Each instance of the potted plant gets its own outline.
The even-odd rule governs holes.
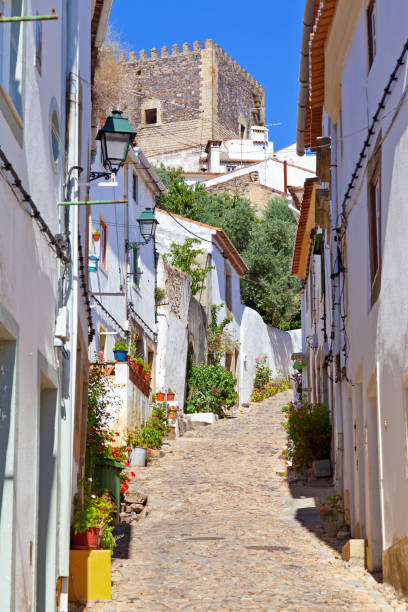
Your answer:
[[[73,549],[97,549],[100,538],[103,534],[105,527],[110,521],[115,510],[115,507],[107,491],[101,495],[97,495],[91,492],[90,486],[84,486],[82,497],[79,493],[76,497],[75,502],[76,510],[72,518],[72,533],[71,544]]]
[[[100,238],[100,230],[98,229],[92,233],[93,240],[96,242],[98,242]]]
[[[165,400],[165,394],[162,392],[158,392],[156,395],[156,401],[159,402],[164,402]]]
[[[144,467],[146,464],[147,452],[142,442],[141,429],[137,427],[132,430],[127,430],[126,435],[126,443],[131,449],[130,451],[129,462],[132,467]]]
[[[172,389],[169,389],[167,393],[167,400],[170,401],[174,401],[175,395],[175,393],[170,390]]]
[[[126,357],[128,353],[128,346],[126,342],[124,341],[120,341],[115,343],[113,351],[114,352],[115,360],[121,362],[122,362],[126,361]]]

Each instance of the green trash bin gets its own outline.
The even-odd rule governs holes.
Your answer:
[[[102,489],[107,489],[111,494],[116,504],[117,508],[116,520],[118,520],[120,509],[120,473],[126,467],[122,463],[107,459],[105,459],[96,463],[95,468],[94,479],[97,485]]]

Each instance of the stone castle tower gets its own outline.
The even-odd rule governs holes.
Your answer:
[[[205,147],[208,142],[234,138],[247,138],[250,125],[264,125],[265,89],[212,40],[206,40],[203,49],[199,42],[195,42],[191,50],[189,43],[184,43],[181,52],[177,44],[173,45],[170,54],[167,47],[162,47],[160,55],[156,49],[151,49],[149,58],[145,50],[140,51],[138,59],[135,52],[130,52],[128,62],[123,54],[118,61],[126,63],[130,88],[134,94],[133,110],[129,117],[137,132],[137,143],[149,157],[193,147]]]

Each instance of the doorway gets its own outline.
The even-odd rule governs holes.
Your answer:
[[[41,374],[39,429],[38,482],[38,508],[36,573],[37,579],[37,611],[46,610],[52,612],[55,608],[56,574],[57,514],[56,510],[57,498],[57,390],[46,386],[50,382]]]

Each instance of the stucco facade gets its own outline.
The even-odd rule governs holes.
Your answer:
[[[156,270],[154,238],[144,245],[137,220],[146,207],[154,211],[156,194],[165,192],[165,188],[139,147],[137,147],[129,151],[127,162],[117,175],[117,187],[106,186],[103,179],[93,184],[90,197],[94,200],[120,199],[118,194],[128,202],[124,204],[92,205],[90,220],[90,268],[94,267],[92,257],[98,258],[96,271],[89,270],[89,283],[93,308],[92,315],[95,337],[90,347],[90,361],[98,359],[108,363],[114,360],[113,348],[116,341],[129,341],[133,335],[137,352],[152,368],[152,390],[156,384],[156,356],[157,332],[155,302]],[[126,389],[121,395],[122,402],[117,427],[121,433],[127,428],[132,429],[144,420],[150,397],[130,380],[130,370],[126,382]],[[123,366],[119,365],[118,373],[113,378],[115,384],[124,385]],[[100,171],[97,151],[92,168],[93,171]],[[100,231],[99,240],[92,239],[92,235],[96,230]]]
[[[102,42],[111,6],[109,1],[63,3],[58,0],[53,4],[59,19],[49,22],[1,24],[0,45],[0,123],[2,166],[0,173],[0,208],[2,221],[0,229],[0,358],[2,378],[0,401],[1,422],[0,429],[0,609],[15,611],[55,610],[58,591],[61,609],[67,609],[67,586],[72,495],[83,469],[85,442],[88,328],[85,293],[80,286],[80,258],[86,258],[87,230],[85,211],[59,208],[56,202],[86,197],[86,189],[77,185],[78,176],[72,166],[87,168],[91,136],[91,51]],[[29,15],[44,14],[48,9],[40,2],[13,3],[15,11]],[[1,2],[2,12],[9,17],[12,2]]]
[[[408,591],[408,576],[406,570],[408,523],[405,510],[408,499],[407,466],[407,373],[408,354],[404,341],[407,323],[405,300],[407,285],[404,268],[405,230],[407,219],[403,201],[407,186],[406,162],[408,114],[404,102],[406,91],[406,33],[402,25],[408,17],[406,2],[396,2],[391,13],[386,0],[350,2],[338,0],[336,10],[322,16],[321,26],[317,23],[314,32],[318,45],[311,45],[312,61],[323,51],[325,68],[322,74],[313,76],[324,83],[323,131],[319,134],[311,116],[312,147],[320,142],[312,139],[321,135],[331,139],[324,144],[329,153],[329,161],[319,174],[321,188],[330,188],[330,225],[323,228],[315,217],[318,233],[323,229],[324,252],[329,256],[330,267],[326,276],[326,294],[330,295],[327,324],[328,341],[320,365],[328,377],[328,399],[333,413],[336,479],[346,507],[353,537],[366,539],[366,562],[369,570],[382,569],[385,579],[403,591]],[[308,378],[314,398],[322,382],[323,370],[317,369],[322,341],[314,337],[308,362]],[[307,302],[313,287],[315,303],[322,303],[322,288],[316,285],[304,292],[305,335],[311,327]],[[311,113],[318,113],[321,102],[311,94]],[[309,275],[313,274],[316,256],[310,260]],[[323,48],[318,37],[327,28]],[[376,33],[375,48],[372,42],[372,22]]]

